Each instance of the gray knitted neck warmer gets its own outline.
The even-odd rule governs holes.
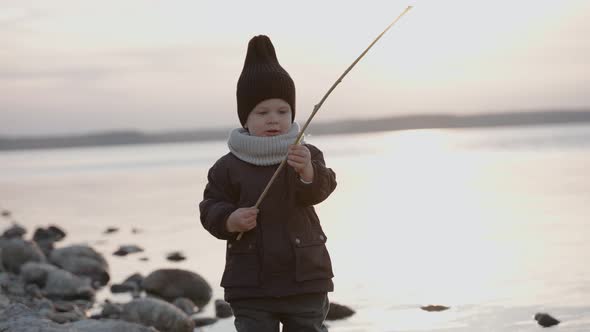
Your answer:
[[[247,130],[243,128],[236,128],[231,131],[228,141],[228,146],[232,154],[242,161],[259,166],[266,166],[280,164],[287,154],[289,145],[294,143],[299,133],[300,126],[294,121],[289,132],[283,135],[267,137],[251,136]]]

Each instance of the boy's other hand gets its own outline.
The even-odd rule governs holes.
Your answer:
[[[288,150],[287,163],[294,168],[299,175],[301,179],[307,182],[312,182],[314,173],[313,168],[311,161],[311,154],[308,148],[304,145],[291,145]]]
[[[228,232],[245,232],[250,230],[256,227],[257,221],[256,223],[257,216],[259,209],[252,207],[247,208],[239,208],[229,215],[226,224]]]

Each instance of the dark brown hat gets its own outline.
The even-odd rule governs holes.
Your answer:
[[[262,101],[268,99],[277,98],[282,99],[290,105],[292,112],[292,121],[294,120],[295,114],[295,88],[294,83],[287,71],[279,64],[274,47],[269,37],[263,35],[259,35],[254,37],[249,41],[247,53],[242,71],[237,84],[237,92],[236,90],[238,114],[242,127],[246,122],[249,114],[256,105]]]

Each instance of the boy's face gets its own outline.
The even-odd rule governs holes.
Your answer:
[[[291,127],[292,113],[290,105],[285,100],[275,98],[265,100],[256,105],[249,114],[246,123],[244,127],[249,131],[250,135],[257,136],[273,136],[286,134]]]

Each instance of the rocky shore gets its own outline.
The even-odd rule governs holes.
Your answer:
[[[80,331],[97,332],[115,331],[128,332],[160,331],[190,332],[203,326],[214,324],[220,319],[226,319],[233,316],[231,309],[227,303],[220,299],[212,301],[212,289],[209,283],[196,272],[179,269],[157,269],[145,276],[135,273],[120,283],[112,283],[108,263],[104,255],[88,245],[57,246],[67,235],[63,229],[54,225],[35,229],[31,238],[27,240],[27,229],[16,224],[2,232],[0,239],[0,331],[11,332],[23,331],[74,332]],[[112,293],[129,293],[132,299],[124,303],[118,303],[107,299],[97,302],[95,293],[108,286]],[[333,304],[328,319],[339,319],[353,315],[354,311],[346,306]],[[125,245],[112,255],[122,256],[143,251],[141,247]],[[215,316],[207,317],[202,314],[204,308],[210,304],[214,306]],[[173,261],[184,259],[182,252],[169,254],[168,260]],[[9,211],[3,211],[3,217],[10,217]],[[108,228],[105,234],[117,231]]]

